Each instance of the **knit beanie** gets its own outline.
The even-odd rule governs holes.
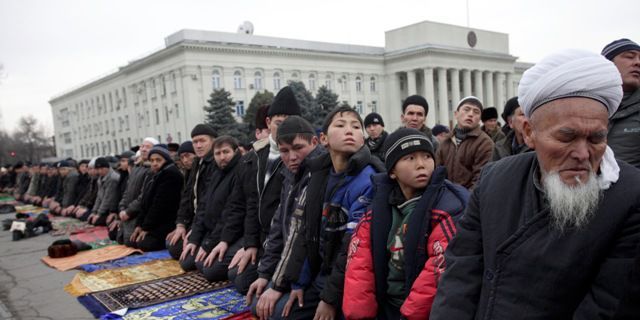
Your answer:
[[[192,138],[199,135],[207,135],[213,137],[217,137],[217,134],[213,127],[207,124],[197,124],[193,129],[191,133]]]
[[[288,86],[286,86],[280,90],[275,97],[267,112],[267,116],[271,117],[275,115],[301,115],[301,109],[295,97],[293,90]]]
[[[626,38],[621,38],[623,39],[616,40],[606,45],[603,49],[601,53],[605,58],[612,61],[617,55],[623,52],[631,50],[640,50],[640,46],[636,43]]]
[[[497,119],[498,117],[497,109],[493,107],[492,107],[482,110],[481,117],[482,122],[485,122],[492,119]]]
[[[164,158],[165,160],[166,161],[170,163],[174,161],[173,160],[170,155],[168,150],[164,147],[160,145],[156,145],[149,151],[148,155],[150,159],[152,154],[157,154]]]
[[[180,146],[178,150],[178,154],[180,155],[183,153],[195,153],[193,146],[192,141],[184,141]]]
[[[400,128],[389,135],[385,141],[384,146],[385,153],[384,154],[385,163],[388,173],[390,173],[394,167],[397,161],[399,161],[405,155],[418,151],[424,151],[429,153],[433,158],[434,156],[433,146],[428,137],[418,130],[411,128]]]
[[[287,117],[278,127],[277,134],[277,140],[287,136],[295,135],[300,134],[309,134],[314,135],[315,131],[311,124],[306,120],[299,116],[295,115]]]
[[[432,128],[432,135],[436,136],[444,132],[444,133],[448,133],[450,132],[448,127],[444,125],[438,124]]]
[[[404,100],[404,101],[402,105],[402,112],[404,113],[406,109],[409,105],[418,105],[423,107],[425,112],[425,115],[428,114],[429,109],[427,101],[425,98],[419,95],[413,95],[408,97]]]
[[[384,127],[385,126],[384,123],[383,119],[378,113],[372,112],[367,115],[364,120],[364,124],[365,128],[370,125],[373,124],[379,124]]]
[[[512,116],[517,108],[519,107],[518,96],[510,98],[505,104],[504,109],[504,110],[501,116],[505,123],[508,123],[508,117]]]

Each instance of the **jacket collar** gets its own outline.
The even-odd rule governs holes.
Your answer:
[[[345,172],[346,176],[352,176],[357,174],[368,165],[372,165],[377,172],[384,172],[385,170],[384,164],[376,157],[372,157],[369,148],[364,145],[360,149],[349,158]],[[315,158],[309,160],[309,167],[312,172],[331,168],[332,164],[330,154],[331,153],[327,152],[326,153]]]

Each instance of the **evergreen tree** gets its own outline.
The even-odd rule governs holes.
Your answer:
[[[231,97],[231,93],[227,91],[224,88],[215,90],[210,94],[210,99],[206,101],[210,104],[204,107],[206,115],[206,122],[211,125],[218,134],[219,135],[230,135],[240,141],[247,141],[247,128],[236,121],[233,115],[233,107],[236,105]]]
[[[324,119],[330,111],[337,107],[339,103],[338,100],[338,95],[332,92],[330,89],[323,85],[319,88],[315,98],[316,102],[316,107],[312,111],[314,118],[314,122],[311,124],[315,127],[321,127]]]
[[[255,116],[258,108],[264,105],[270,105],[272,102],[274,97],[273,93],[266,90],[263,92],[257,91],[250,103],[248,109],[247,109],[243,118],[243,123],[248,126],[248,131],[251,132],[255,131]]]

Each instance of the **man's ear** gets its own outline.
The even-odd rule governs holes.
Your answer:
[[[320,135],[320,142],[322,145],[326,147],[328,144],[328,138],[327,136],[323,131]]]
[[[525,118],[523,124],[523,136],[524,140],[528,147],[535,150],[535,131],[530,120]]]
[[[318,144],[319,140],[317,136],[313,136],[311,140],[311,144],[314,146],[316,146]]]

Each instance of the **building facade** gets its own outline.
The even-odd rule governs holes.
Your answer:
[[[378,47],[316,42],[242,34],[191,30],[182,30],[165,38],[165,48],[119,68],[116,72],[52,98],[50,102],[53,114],[57,156],[83,158],[118,153],[140,143],[144,137],[151,136],[163,142],[181,142],[189,138],[191,128],[204,120],[203,107],[214,89],[224,88],[232,93],[237,118],[242,116],[256,92],[264,90],[276,92],[292,80],[302,81],[313,94],[323,84],[339,95],[339,100],[350,104],[363,115],[375,111],[384,117],[388,130],[393,130],[399,126],[402,100],[411,93],[425,95],[430,106],[427,122],[429,126],[439,123],[451,125],[454,109],[461,96],[476,95],[488,106],[496,106],[500,112],[506,100],[514,95],[521,75],[530,64],[516,62],[516,58],[508,53],[508,34],[486,31],[425,21],[385,32],[385,47]]]

